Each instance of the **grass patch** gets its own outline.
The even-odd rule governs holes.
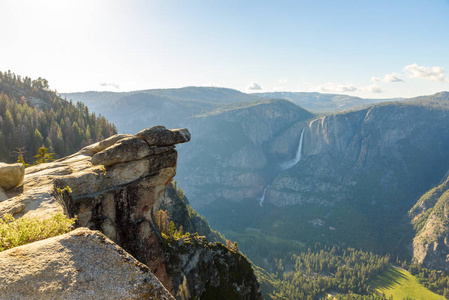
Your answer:
[[[75,218],[69,219],[64,215],[59,213],[54,215],[50,218],[46,219],[29,218],[23,217],[16,220],[11,214],[5,214],[3,218],[0,218],[0,251],[2,251],[15,247],[51,237],[57,236],[70,231],[75,221]]]
[[[436,294],[422,286],[412,274],[405,270],[395,267],[391,267],[383,272],[372,280],[371,280],[370,284],[373,289],[380,294],[384,294],[388,297],[393,296],[393,299],[402,299],[406,298],[420,300],[420,299],[427,300],[445,300],[443,296]]]

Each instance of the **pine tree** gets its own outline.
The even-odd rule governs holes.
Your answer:
[[[5,139],[4,135],[0,130],[0,157],[6,157],[8,154],[8,148],[7,148]]]
[[[37,128],[34,130],[33,143],[33,150],[38,150],[43,144],[44,140],[42,135]]]
[[[169,226],[170,226],[169,219],[170,218],[169,213],[167,210],[160,210],[156,213],[155,217],[155,221],[161,232],[161,233],[168,234],[170,229]]]
[[[43,163],[49,162],[53,160],[53,157],[54,153],[48,153],[48,149],[42,146],[38,150],[38,154],[36,155],[35,156],[36,159],[33,165],[37,165]]]
[[[26,163],[23,157],[24,149],[25,148],[16,148],[17,150],[18,155],[17,162],[18,163],[22,163],[26,169],[30,165]]]

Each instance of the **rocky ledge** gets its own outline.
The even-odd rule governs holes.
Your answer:
[[[190,132],[186,129],[169,130],[162,126],[156,126],[140,132],[136,135],[120,134],[86,147],[74,154],[56,161],[27,168],[23,180],[23,185],[8,190],[4,193],[6,200],[0,201],[0,217],[7,213],[12,214],[15,218],[24,217],[48,218],[56,213],[62,213],[77,218],[76,227],[85,227],[100,231],[113,242],[121,247],[151,271],[168,291],[179,299],[185,299],[178,293],[180,283],[166,272],[174,268],[169,264],[173,259],[173,253],[167,254],[160,232],[153,221],[153,216],[159,209],[164,198],[164,191],[176,173],[177,155],[174,145],[190,141]],[[189,293],[200,298],[209,291],[202,284],[200,290],[195,290],[198,285],[196,284],[182,283],[191,287]],[[256,281],[251,294],[240,297],[246,299],[260,299],[260,292]],[[35,287],[36,299],[47,299],[45,291]],[[224,283],[220,278],[214,278],[213,285]],[[235,265],[224,256],[222,260],[230,266]],[[229,282],[230,285],[241,286],[242,282]],[[194,261],[194,263],[203,265],[208,262]],[[4,283],[0,283],[0,290],[5,287]],[[219,253],[211,256],[219,259]],[[217,274],[228,278],[229,274]],[[204,278],[205,283],[211,280]],[[207,248],[207,240],[203,246]],[[44,245],[48,240],[41,241]],[[71,263],[69,258],[66,263]]]

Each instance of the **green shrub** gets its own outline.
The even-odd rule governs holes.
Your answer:
[[[5,214],[3,218],[0,218],[0,251],[2,251],[15,247],[62,234],[70,231],[75,221],[75,218],[69,220],[65,215],[58,213],[47,219],[28,218],[24,217],[16,219],[10,214]]]

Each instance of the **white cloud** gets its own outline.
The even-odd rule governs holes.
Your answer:
[[[404,81],[401,77],[400,79],[401,74],[397,73],[393,73],[389,74],[386,74],[383,78],[373,77],[372,76],[372,81],[375,82],[387,82],[385,83],[394,82],[404,82]]]
[[[319,90],[323,92],[336,93],[340,93],[353,92],[358,90],[359,89],[352,84],[342,84],[330,83],[326,83],[326,84],[319,86]]]
[[[254,82],[250,82],[250,83],[247,87],[246,89],[249,90],[262,90],[262,87],[257,83],[253,81]]]
[[[376,84],[371,84],[373,85],[366,86],[359,89],[359,91],[363,91],[368,92],[375,94],[378,94],[384,92],[383,88],[380,86]]]
[[[439,67],[433,67],[419,66],[419,65],[415,63],[415,64],[408,65],[404,67],[404,69],[406,73],[408,78],[421,78],[426,79],[437,82],[442,82],[444,81],[449,82],[449,79],[445,76],[445,72],[443,68]]]
[[[111,82],[113,83],[99,83],[100,86],[105,87],[113,87],[117,89],[121,88],[119,87],[121,86],[117,83]]]

